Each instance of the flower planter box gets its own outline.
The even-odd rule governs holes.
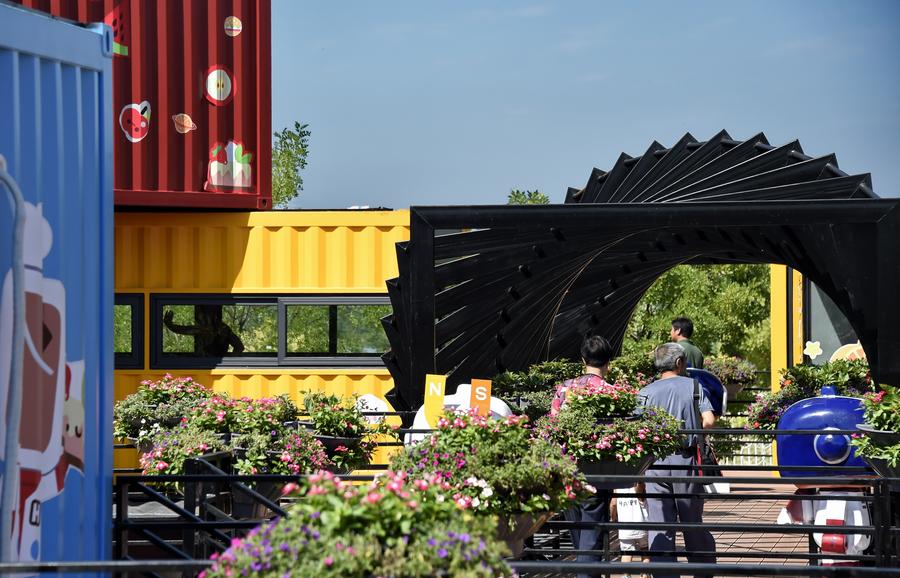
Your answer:
[[[874,445],[884,447],[900,444],[900,432],[897,432],[885,430],[878,430],[867,424],[856,424],[856,428],[868,436]]]
[[[362,438],[358,437],[339,437],[319,435],[315,435],[315,438],[321,442],[325,449],[326,453],[329,457],[333,457],[337,453],[336,451],[338,447],[343,446],[349,449],[355,449],[359,447],[362,442]]]
[[[625,475],[636,476],[642,475],[656,459],[653,455],[647,455],[642,458],[625,462],[621,462],[616,460],[596,462],[580,461],[578,463],[579,468],[583,474],[591,476],[621,476]],[[597,483],[591,482],[597,489],[615,489],[632,487],[638,481],[624,482],[603,482]]]
[[[892,467],[886,460],[878,458],[871,458],[864,456],[860,456],[880,477],[887,478],[900,478],[900,465]],[[900,482],[890,482],[890,490],[894,492],[900,491]]]
[[[531,536],[552,517],[553,512],[546,512],[538,515],[532,514],[520,514],[510,517],[500,517],[498,520],[498,530],[497,535],[499,539],[505,541],[511,552],[513,557],[518,558],[524,549],[524,541]]]

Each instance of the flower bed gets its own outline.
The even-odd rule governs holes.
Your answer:
[[[288,517],[265,524],[252,530],[245,539],[235,539],[229,549],[214,558],[214,566],[199,576],[207,578],[220,578],[253,574],[305,576],[327,575],[366,578],[373,576],[465,576],[476,577],[509,576],[513,573],[503,560],[504,547],[494,536],[496,521],[490,517],[476,516],[445,497],[440,485],[447,484],[435,476],[409,480],[405,473],[390,473],[377,479],[369,487],[352,485],[325,472],[315,474],[290,489],[290,494],[300,499],[290,508]]]
[[[315,436],[325,446],[325,450],[336,471],[347,472],[361,468],[370,463],[374,451],[378,445],[377,440],[381,435],[396,440],[393,429],[385,423],[372,424],[366,418],[362,409],[355,400],[345,400],[333,395],[318,393],[308,393],[304,399],[304,406],[314,429]]]
[[[894,477],[898,475],[898,466],[900,466],[900,390],[892,386],[882,385],[880,391],[867,393],[863,398],[865,410],[865,430],[862,426],[863,435],[855,435],[851,443],[856,449],[856,453],[870,463],[882,475]]]
[[[142,441],[152,436],[159,428],[170,428],[178,425],[183,417],[190,413],[192,409],[213,395],[212,391],[195,382],[189,377],[175,378],[167,373],[163,378],[155,381],[146,380],[142,381],[138,391],[117,402],[114,407],[113,435],[118,438],[131,438]]]

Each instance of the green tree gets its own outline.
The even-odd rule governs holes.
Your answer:
[[[550,197],[538,190],[524,190],[512,189],[509,194],[507,204],[512,205],[532,205],[537,204],[539,205],[550,204]]]
[[[289,127],[275,133],[272,152],[272,202],[274,207],[283,208],[303,190],[303,181],[300,171],[307,166],[310,133],[308,125],[295,121],[292,129]]]
[[[769,303],[770,299],[768,265],[735,264],[731,265],[684,265],[673,268],[658,279],[642,298],[635,310],[626,332],[623,347],[625,353],[650,350],[658,344],[668,341],[672,318],[680,316],[690,317],[696,326],[692,340],[707,355],[722,354],[735,355],[749,359],[761,369],[769,367],[770,335]]]

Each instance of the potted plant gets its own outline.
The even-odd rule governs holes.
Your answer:
[[[734,356],[722,355],[705,358],[703,368],[718,377],[726,389],[729,400],[736,400],[738,395],[746,386],[754,381],[756,376],[756,367],[752,362]]]
[[[344,576],[350,578],[368,578],[372,576],[464,576],[479,578],[512,576],[512,571],[503,559],[505,548],[493,535],[495,522],[491,517],[477,516],[470,510],[461,508],[443,492],[439,480],[422,478],[411,481],[405,474],[388,472],[368,486],[352,485],[325,471],[312,475],[290,488],[289,494],[300,499],[289,508],[289,516],[254,528],[245,539],[235,539],[226,551],[213,557],[214,565],[199,575],[203,578],[219,578],[260,574],[268,576]]]
[[[851,397],[862,397],[865,393],[873,391],[873,384],[866,361],[861,360],[836,360],[819,366],[811,365],[799,365],[788,368],[782,371],[779,391],[757,395],[755,400],[748,408],[747,429],[776,429],[779,420],[786,409],[798,401],[817,396],[824,385],[833,385],[839,395]]]
[[[654,378],[657,373],[652,356],[649,352],[633,352],[628,354],[624,354],[612,360],[606,378],[610,383],[631,384],[637,388],[641,388],[649,384]]]
[[[349,472],[363,467],[369,463],[377,446],[377,437],[382,436],[393,436],[393,429],[385,423],[371,424],[366,418],[361,407],[353,399],[345,400],[333,395],[315,392],[307,394],[304,400],[304,407],[313,425],[314,435],[322,444],[336,472]]]
[[[140,463],[144,475],[177,475],[185,473],[184,464],[187,459],[226,450],[226,446],[215,433],[200,428],[186,423],[182,424],[171,429],[161,429],[152,437],[152,448],[141,456]],[[164,489],[181,493],[181,484],[168,483],[163,485]]]
[[[256,431],[243,435],[236,439],[232,452],[234,457],[234,473],[241,475],[300,475],[330,467],[331,463],[327,456],[321,443],[307,431],[274,431]],[[232,515],[237,518],[260,518],[265,514],[266,508],[241,491],[232,495]],[[255,491],[273,501],[281,493],[284,483],[266,481],[251,485]]]
[[[560,446],[547,439],[534,436],[526,416],[512,416],[502,420],[491,420],[469,412],[440,418],[436,432],[394,457],[391,463],[392,470],[406,472],[411,479],[438,479],[449,496],[462,508],[479,514],[496,515],[499,519],[499,532],[516,556],[521,552],[523,540],[533,533],[555,512],[568,509],[579,499],[590,495],[593,489],[585,483],[573,460],[564,454]]]
[[[544,417],[538,425],[542,436],[562,445],[567,453],[576,459],[582,472],[589,475],[640,475],[657,459],[667,456],[678,450],[682,445],[678,421],[667,412],[653,407],[645,408],[639,415],[632,418],[598,416],[589,404],[572,405],[566,402],[558,415]],[[617,483],[611,482],[597,486],[608,489],[631,486],[631,482]]]
[[[856,449],[856,454],[864,459],[877,472],[884,477],[900,477],[900,391],[892,386],[882,385],[880,391],[867,393],[863,398],[865,423],[857,425],[863,435],[854,435],[851,443]]]
[[[148,380],[142,381],[137,391],[124,399],[116,402],[114,408],[114,436],[118,438],[126,438],[134,442],[142,452],[150,451],[151,443],[150,438],[161,428],[172,428],[179,424],[183,416],[187,415],[197,404],[213,395],[212,391],[195,382],[191,377],[174,377],[167,373],[163,378],[156,380]]]

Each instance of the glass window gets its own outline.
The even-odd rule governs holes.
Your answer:
[[[326,354],[330,351],[329,344],[329,321],[331,305],[286,305],[287,317],[287,355]]]
[[[337,305],[337,354],[371,354],[380,355],[390,348],[385,332],[380,322],[381,318],[391,313],[391,305]]]
[[[114,308],[114,352],[117,354],[131,354],[133,351],[133,331],[132,322],[133,308],[131,304],[116,304]]]
[[[273,304],[167,304],[162,307],[163,323],[162,354],[176,354],[207,357],[277,355],[277,306]]]
[[[838,349],[845,345],[855,344],[858,338],[846,317],[842,314],[836,304],[819,288],[811,282],[808,295],[809,303],[809,327],[810,335],[808,339],[819,342],[824,353],[813,360],[813,364],[820,365],[829,361]]]

